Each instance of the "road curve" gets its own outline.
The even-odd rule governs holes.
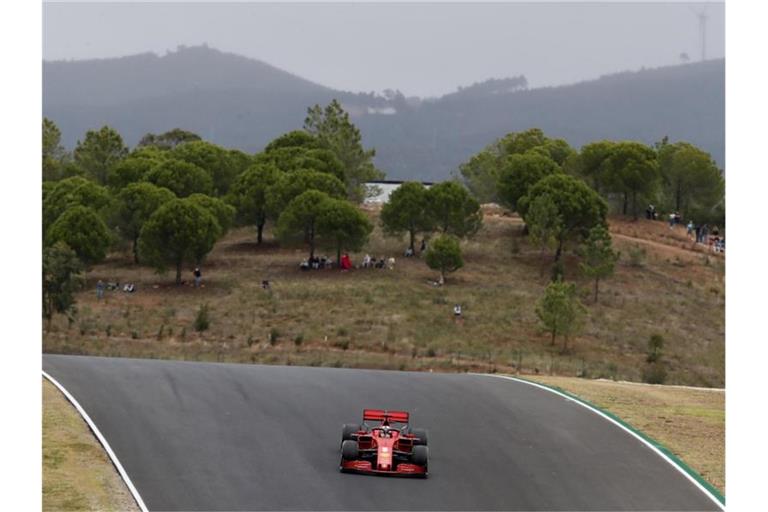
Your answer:
[[[150,510],[718,510],[717,506],[679,472],[641,442],[594,413],[555,394],[522,383],[479,375],[414,373],[362,370],[223,364],[45,355],[42,367],[78,400],[108,441]],[[423,480],[382,478],[338,473],[338,451],[341,423],[358,421],[363,407],[409,410],[416,426],[430,429],[430,478]]]

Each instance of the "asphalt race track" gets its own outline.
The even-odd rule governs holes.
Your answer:
[[[598,415],[555,394],[522,383],[481,375],[412,373],[339,369],[221,364],[45,355],[42,368],[72,393],[105,436],[150,510],[720,510],[714,502],[667,462],[635,438]],[[341,424],[359,422],[363,407],[409,410],[415,426],[429,429],[430,477],[425,480],[342,474],[338,471]]]

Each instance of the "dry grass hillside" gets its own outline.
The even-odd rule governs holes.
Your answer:
[[[359,264],[364,253],[397,258],[395,269],[316,270],[304,272],[297,266],[306,253],[303,248],[279,248],[268,235],[265,244],[257,246],[253,228],[236,229],[219,242],[202,267],[204,288],[191,287],[191,268],[184,286],[174,286],[172,274],[158,275],[152,269],[133,265],[129,253],[116,253],[87,273],[87,288],[77,295],[79,314],[71,326],[60,316],[43,336],[45,352],[134,357],[446,371],[481,370],[640,380],[649,336],[657,332],[665,338],[664,359],[669,371],[668,383],[720,387],[724,385],[724,258],[692,247],[682,227],[671,230],[662,222],[611,220],[614,244],[623,253],[615,275],[602,284],[598,304],[592,304],[591,283],[579,276],[577,257],[566,255],[566,278],[578,282],[589,314],[582,333],[571,341],[567,353],[551,345],[539,326],[534,307],[549,279],[548,263],[537,249],[529,246],[520,219],[488,207],[481,232],[463,244],[466,267],[451,275],[443,288],[432,285],[437,276],[421,259],[400,257],[406,242],[383,237],[378,226],[364,252],[351,256]],[[136,293],[108,292],[104,301],[96,301],[96,280],[136,283]],[[210,327],[201,333],[194,330],[195,318],[201,306],[208,304]],[[463,305],[465,320],[460,324],[453,321],[452,308],[456,302]],[[261,288],[264,279],[271,281],[271,290]],[[377,224],[375,209],[368,212]]]

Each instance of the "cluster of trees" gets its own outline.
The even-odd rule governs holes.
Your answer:
[[[530,187],[544,176],[561,173],[580,178],[619,212],[636,216],[647,203],[656,204],[657,210],[678,212],[686,218],[696,217],[700,222],[724,223],[724,177],[709,154],[686,142],[670,143],[666,137],[652,147],[633,141],[599,141],[586,144],[577,152],[562,139],[550,139],[540,129],[531,129],[523,132],[511,133],[491,144],[460,166],[460,172],[473,194],[482,202],[498,202],[518,211],[518,202]]]
[[[606,214],[611,206],[620,213],[636,217],[645,204],[654,204],[657,211],[677,212],[687,219],[695,218],[697,222],[724,223],[724,178],[709,154],[686,142],[670,143],[667,138],[652,146],[630,141],[599,141],[586,144],[578,152],[561,139],[548,138],[539,128],[522,132],[511,133],[493,142],[461,166],[459,170],[470,191],[481,201],[497,202],[521,214],[532,242],[545,250],[554,251],[552,281],[547,288],[537,310],[540,319],[554,341],[558,335],[564,335],[564,349],[569,335],[578,327],[583,310],[572,285],[564,283],[561,257],[567,244],[574,243],[582,260],[580,266],[583,275],[594,280],[594,301],[598,300],[599,282],[612,274],[619,254],[613,250],[606,222]]]
[[[539,128],[521,132],[511,133],[488,146],[460,167],[460,171],[473,195],[485,201],[495,201],[520,214],[525,222],[527,234],[534,245],[553,252],[552,280],[546,288],[536,310],[544,329],[551,334],[553,345],[558,336],[563,337],[563,350],[567,349],[568,337],[578,331],[586,311],[578,298],[575,285],[564,281],[562,255],[568,244],[575,244],[577,254],[581,257],[580,270],[585,277],[594,281],[594,302],[598,300],[600,281],[612,275],[620,254],[613,249],[606,221],[610,202],[617,204],[625,214],[630,206],[636,216],[639,201],[661,192],[661,184],[673,174],[671,168],[682,169],[682,161],[692,162],[693,156],[681,157],[677,164],[660,164],[672,150],[665,144],[653,149],[634,142],[600,142],[586,145],[579,151],[574,150],[564,140],[547,138]],[[697,162],[706,168],[703,174],[712,174],[711,159],[697,158]],[[668,172],[660,172],[663,165]],[[714,195],[706,199],[713,201]]]
[[[520,90],[524,90],[528,88],[528,81],[524,75],[498,79],[493,78],[480,82],[476,82],[469,86],[465,87],[459,86],[457,92],[444,96],[443,99],[448,99],[455,100],[456,97],[473,98],[482,98],[495,95],[512,93]]]
[[[44,312],[49,321],[54,313],[73,312],[73,292],[81,282],[84,269],[105,259],[108,251],[123,242],[131,246],[134,262],[151,266],[160,271],[175,269],[178,284],[185,265],[201,263],[217,241],[235,224],[256,226],[260,244],[266,221],[273,220],[280,240],[306,242],[312,257],[317,243],[334,247],[337,251],[358,249],[366,242],[373,225],[354,204],[365,197],[364,182],[384,176],[372,165],[373,152],[363,149],[359,133],[336,101],[324,109],[318,106],[310,108],[305,130],[287,133],[270,143],[263,152],[252,155],[206,142],[197,135],[177,128],[162,134],[148,134],[130,151],[117,131],[107,126],[87,132],[71,154],[61,146],[61,132],[52,120],[43,119],[43,158]]]
[[[214,242],[230,228],[234,219],[235,209],[223,200],[233,180],[253,158],[236,150],[228,150],[202,140],[194,134],[177,129],[158,136],[149,133],[136,149],[129,151],[117,130],[107,126],[86,133],[70,156],[61,150],[58,140],[60,133],[52,121],[45,119],[43,123],[43,156],[44,170],[43,193],[43,233],[46,248],[65,247],[73,251],[82,265],[89,266],[104,260],[110,248],[122,241],[131,243],[135,263],[143,262],[163,271],[169,265],[175,266],[177,283],[181,281],[181,270],[185,262],[201,260],[213,246]]]
[[[431,242],[426,257],[427,265],[440,272],[440,283],[444,282],[446,273],[455,271],[463,266],[459,243],[459,239],[471,236],[479,230],[482,224],[482,215],[479,202],[473,198],[464,186],[455,181],[446,181],[428,188],[417,182],[405,182],[389,196],[389,201],[382,207],[380,219],[385,234],[397,237],[408,236],[410,250],[415,253],[415,242],[418,235],[428,239],[433,233],[438,233],[438,237]]]
[[[669,143],[666,137],[652,147],[635,142],[600,141],[585,145],[570,163],[568,170],[583,178],[597,191],[615,204],[617,209],[624,215],[631,214],[636,219],[641,208],[648,203],[658,205],[661,210],[678,212],[685,218],[695,218],[701,222],[725,223],[724,196],[725,185],[722,171],[718,169],[709,154],[686,142]]]

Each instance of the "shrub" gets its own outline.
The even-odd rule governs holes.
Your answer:
[[[450,272],[454,272],[463,267],[464,264],[458,239],[448,235],[441,235],[434,239],[427,250],[425,259],[428,266],[432,269],[440,271],[440,284],[445,283],[445,275]]]
[[[194,328],[197,332],[201,332],[205,331],[210,327],[209,308],[207,303],[200,306],[196,315],[194,323]]]
[[[349,340],[340,340],[333,343],[333,346],[342,350],[346,351],[349,347],[350,343]]]
[[[272,328],[270,331],[268,338],[269,343],[273,346],[278,342],[281,335],[280,331],[276,328]]]
[[[85,335],[91,332],[93,328],[93,322],[90,318],[82,317],[78,323],[79,331],[81,335]]]
[[[551,271],[551,281],[554,282],[562,281],[564,279],[564,275],[565,271],[563,263],[561,260],[557,260],[553,265]]]
[[[304,336],[303,333],[298,333],[293,339],[295,346],[298,347],[302,344],[304,340]]]
[[[648,348],[646,361],[649,363],[653,363],[657,362],[661,359],[663,346],[664,346],[664,341],[663,337],[659,334],[653,334],[649,339],[648,344]]]
[[[559,280],[549,283],[543,295],[539,300],[536,309],[536,313],[544,330],[551,334],[551,344],[554,345],[558,334],[563,338],[563,351],[567,351],[567,342],[569,337],[578,333],[583,323],[583,318],[585,314],[585,309],[576,295],[576,286],[571,283],[565,283]]]
[[[628,252],[629,260],[629,265],[633,267],[644,267],[645,265],[647,254],[646,250],[638,245],[634,245],[636,246],[629,248]]]
[[[348,330],[344,327],[340,327],[337,331],[337,335],[340,336],[347,336],[348,334]]]
[[[644,369],[642,376],[644,382],[651,384],[662,384],[666,381],[667,375],[667,370],[661,362],[649,363]]]
[[[250,348],[254,344],[256,340],[254,339],[252,335],[249,335],[246,341],[247,346]]]

